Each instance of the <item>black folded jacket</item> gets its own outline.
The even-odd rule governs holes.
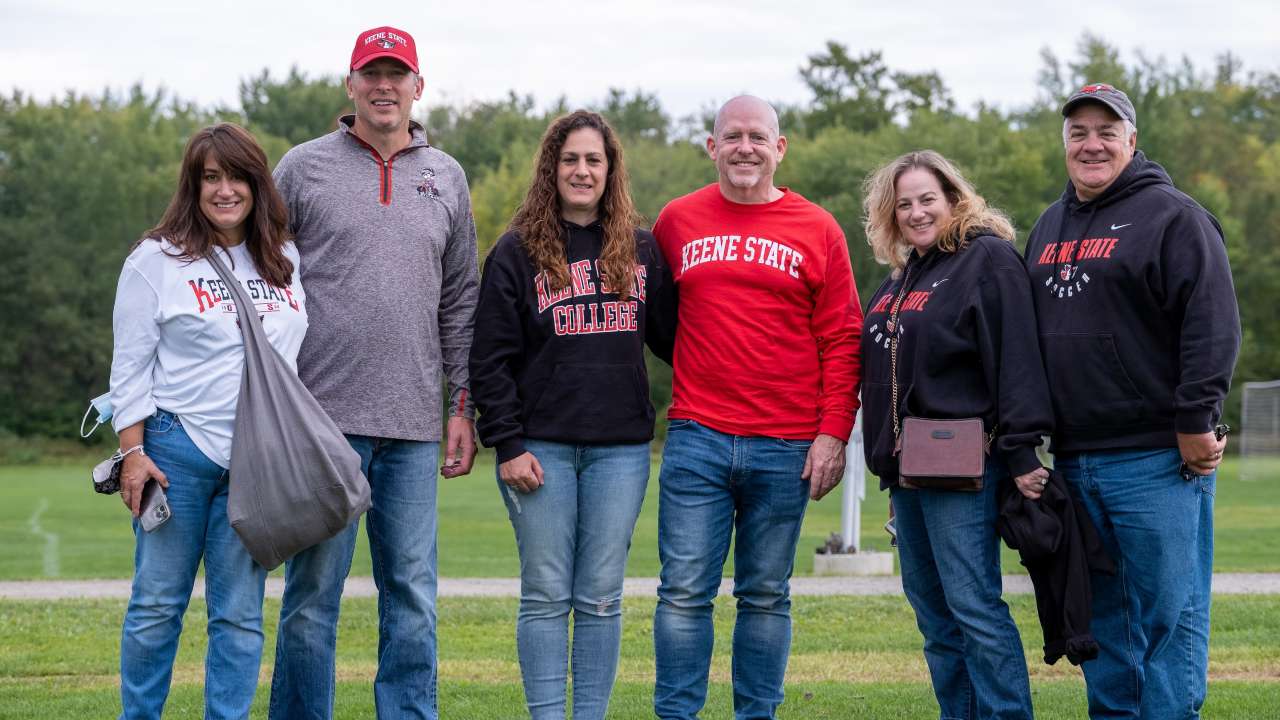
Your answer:
[[[1051,665],[1065,655],[1073,665],[1095,658],[1099,647],[1090,632],[1092,598],[1090,572],[1115,574],[1116,566],[1103,547],[1098,533],[1086,511],[1069,491],[1065,478],[1057,471],[1050,471],[1048,483],[1039,500],[1031,500],[1022,495],[1012,481],[1003,483],[999,491],[999,515],[996,522],[997,530],[1008,546],[1017,551],[1032,580],[1044,639],[1044,661]]]

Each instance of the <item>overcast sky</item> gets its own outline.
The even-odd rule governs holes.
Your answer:
[[[206,104],[237,105],[238,81],[269,67],[279,77],[295,64],[309,74],[345,73],[355,37],[362,30],[386,23],[407,30],[416,38],[429,104],[498,98],[510,89],[533,94],[541,107],[564,94],[572,104],[600,100],[611,86],[656,92],[668,112],[679,118],[742,91],[785,102],[808,98],[797,68],[830,39],[846,44],[853,54],[879,48],[891,70],[937,70],[964,111],[980,99],[1009,109],[1034,100],[1041,47],[1069,60],[1085,30],[1096,33],[1121,50],[1123,61],[1135,61],[1138,52],[1178,61],[1184,54],[1206,73],[1217,55],[1229,50],[1242,59],[1246,70],[1280,71],[1280,3],[1275,0],[1129,0],[1095,1],[817,0],[705,0],[565,1],[423,0],[400,3],[262,0],[188,3],[177,0],[0,0],[0,87],[7,96],[15,87],[44,100],[70,89],[92,93],[142,82],[148,89],[164,86],[180,97]]]

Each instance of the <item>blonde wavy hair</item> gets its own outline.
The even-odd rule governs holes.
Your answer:
[[[561,222],[561,207],[556,182],[560,153],[570,133],[579,129],[595,129],[602,137],[608,166],[604,191],[599,204],[599,220],[603,228],[604,240],[600,258],[601,272],[607,284],[623,300],[627,300],[632,286],[637,256],[634,229],[642,220],[632,201],[621,145],[610,125],[597,113],[579,110],[555,120],[548,128],[541,141],[529,190],[508,227],[520,235],[522,245],[540,271],[545,273],[553,290],[561,290],[570,284],[566,247],[567,233]]]
[[[921,150],[904,154],[873,172],[864,183],[864,232],[877,262],[891,266],[895,276],[902,271],[913,248],[904,238],[897,221],[895,209],[897,198],[896,183],[903,174],[912,169],[926,170],[936,177],[951,208],[951,218],[939,231],[936,247],[942,251],[953,253],[963,249],[974,232],[979,231],[1013,242],[1016,233],[1012,224],[1003,212],[989,206],[953,164],[934,150]]]

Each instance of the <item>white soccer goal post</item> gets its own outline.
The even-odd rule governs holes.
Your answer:
[[[1246,382],[1242,394],[1242,410],[1240,434],[1240,479],[1250,481],[1280,479],[1280,380],[1267,382]]]

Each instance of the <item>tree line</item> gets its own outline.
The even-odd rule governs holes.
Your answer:
[[[1176,184],[1217,216],[1226,233],[1244,330],[1243,346],[1226,412],[1228,423],[1239,417],[1239,389],[1246,380],[1280,378],[1280,246],[1280,72],[1247,70],[1227,52],[1210,68],[1144,57],[1124,64],[1116,47],[1086,34],[1069,60],[1041,51],[1037,96],[1016,109],[1002,109],[982,103],[960,111],[939,73],[895,72],[875,50],[859,54],[834,41],[805,59],[798,71],[811,96],[804,102],[777,106],[790,145],[777,180],[828,209],[844,229],[864,301],[884,277],[885,268],[875,264],[861,228],[862,180],[881,163],[911,149],[932,148],[953,159],[988,200],[1011,215],[1021,244],[1041,211],[1065,189],[1060,103],[1084,82],[1108,82],[1126,90],[1138,110],[1139,147],[1168,170]],[[106,390],[111,356],[111,312],[120,266],[132,243],[159,218],[173,191],[184,144],[193,131],[214,121],[233,120],[253,130],[274,163],[293,145],[326,133],[349,107],[341,77],[309,77],[294,68],[282,79],[266,71],[241,81],[238,107],[204,108],[163,91],[132,90],[42,100],[14,91],[0,103],[0,436],[73,437],[88,398]],[[457,157],[470,179],[481,258],[505,228],[528,186],[534,151],[550,119],[572,109],[563,99],[540,108],[533,97],[513,91],[498,100],[417,108],[431,143]],[[718,98],[710,98],[703,113],[674,119],[650,91],[614,89],[588,107],[604,114],[622,136],[637,207],[650,222],[668,200],[715,180],[715,170],[702,148]],[[652,393],[659,407],[669,400],[669,369],[651,362]]]

